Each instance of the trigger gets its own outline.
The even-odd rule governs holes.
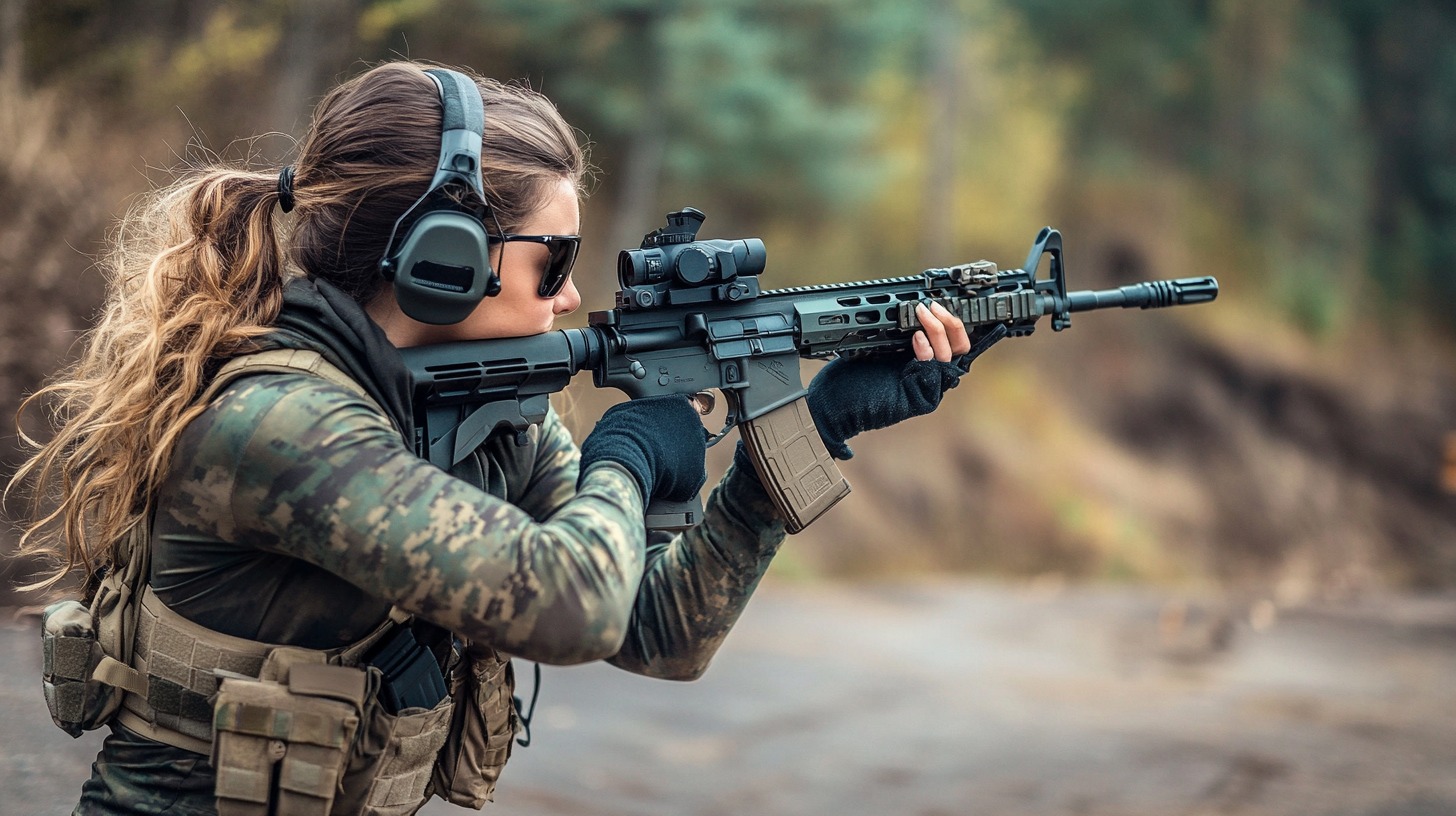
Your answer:
[[[722,429],[716,434],[710,436],[707,442],[707,446],[711,447],[723,439],[737,425],[738,421],[737,413],[734,407],[732,399],[730,400],[727,415]]]
[[[710,391],[705,390],[696,393],[689,397],[689,400],[701,416],[708,416],[716,406],[716,396]]]

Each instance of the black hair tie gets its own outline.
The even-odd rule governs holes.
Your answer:
[[[290,212],[295,206],[293,183],[295,172],[293,167],[289,165],[281,169],[279,174],[277,188],[279,199],[279,205],[284,213]]]

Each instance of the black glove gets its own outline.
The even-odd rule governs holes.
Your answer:
[[[609,409],[581,445],[580,472],[584,477],[592,463],[610,461],[620,464],[637,479],[645,502],[655,497],[680,502],[696,497],[706,480],[705,456],[708,433],[702,424],[698,413],[686,397],[674,395],[633,400],[616,405]]]
[[[849,459],[854,455],[845,441],[861,432],[883,428],[934,411],[947,391],[957,385],[960,377],[968,371],[972,361],[1007,334],[1006,326],[999,324],[972,346],[970,351],[951,362],[907,360],[902,356],[858,359],[836,359],[824,367],[811,382],[807,395],[810,412],[829,453],[836,459]]]

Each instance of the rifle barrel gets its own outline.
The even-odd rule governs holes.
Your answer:
[[[1217,280],[1211,276],[1144,282],[1106,290],[1091,290],[1068,293],[1069,312],[1075,312],[1114,307],[1147,309],[1208,302],[1216,299],[1219,289]]]

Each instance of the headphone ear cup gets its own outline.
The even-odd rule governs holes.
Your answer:
[[[400,250],[390,261],[396,298],[403,312],[412,319],[434,325],[447,325],[463,321],[485,297],[499,293],[500,283],[489,263],[489,247],[484,227],[474,218],[461,212],[435,211],[425,215],[416,222],[401,243]]]

